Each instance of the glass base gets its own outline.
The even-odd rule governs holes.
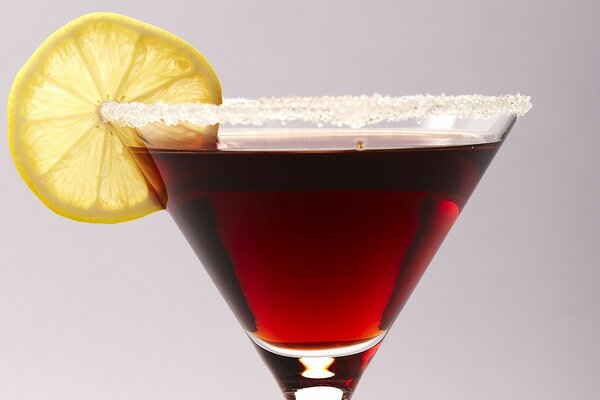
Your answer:
[[[259,354],[271,371],[282,391],[286,400],[349,400],[353,393],[364,371],[381,344],[384,334],[374,339],[364,342],[363,346],[356,345],[343,348],[324,350],[310,350],[293,354],[291,350],[285,352],[274,346],[268,347],[250,335]],[[349,351],[350,347],[354,351]]]

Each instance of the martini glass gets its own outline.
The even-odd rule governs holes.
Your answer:
[[[355,97],[275,98],[254,100],[230,99],[219,106],[195,104],[176,105],[107,103],[101,108],[104,119],[138,128],[140,142],[130,144],[130,149],[164,206],[172,216],[277,381],[287,400],[335,400],[350,399],[363,373],[430,262],[516,120],[531,108],[526,96],[436,96],[387,97],[377,96]]]

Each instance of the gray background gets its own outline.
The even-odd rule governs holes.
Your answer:
[[[225,96],[302,95],[314,94],[523,93],[533,96],[534,110],[517,124],[362,380],[355,399],[596,399],[600,392],[599,241],[600,214],[597,207],[600,186],[598,107],[600,103],[600,4],[599,0],[411,1],[154,1],[23,1],[0,2],[0,38],[3,57],[0,66],[0,103],[3,111],[13,77],[35,48],[49,33],[73,18],[91,11],[117,11],[165,28],[193,43],[211,61],[221,80]],[[167,213],[162,212],[134,222],[112,226],[82,224],[63,219],[47,210],[20,180],[4,140],[0,144],[0,186],[2,190],[0,238],[0,399],[46,400],[280,399],[277,387]],[[6,126],[6,114],[1,113],[1,126]]]

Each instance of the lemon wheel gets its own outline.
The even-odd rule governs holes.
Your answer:
[[[140,142],[134,129],[104,123],[98,109],[106,101],[136,102],[151,103],[159,100],[169,103],[196,102],[221,103],[221,91],[218,79],[206,59],[188,43],[166,31],[121,15],[105,13],[94,13],[76,19],[52,34],[36,51],[19,72],[11,90],[8,103],[9,144],[13,158],[22,177],[33,191],[50,209],[63,216],[80,221],[102,223],[116,223],[141,217],[163,207],[126,147]]]

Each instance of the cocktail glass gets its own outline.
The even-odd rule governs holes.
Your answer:
[[[361,376],[519,115],[523,115],[530,107],[529,98],[520,95],[495,97],[471,96],[420,96],[393,98],[380,96],[226,100],[223,105],[105,104],[102,109],[104,119],[138,128],[140,141],[129,146],[149,182],[189,242],[288,399],[349,400]]]

